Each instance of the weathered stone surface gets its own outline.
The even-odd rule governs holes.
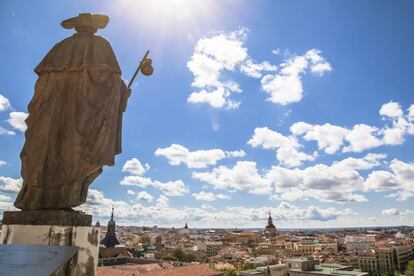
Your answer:
[[[121,152],[121,139],[122,117],[130,91],[121,79],[121,71],[110,44],[107,40],[94,34],[97,28],[104,28],[109,19],[104,16],[96,16],[89,14],[82,14],[63,23],[65,28],[75,28],[77,32],[54,46],[35,69],[39,77],[36,83],[34,95],[28,107],[29,115],[26,121],[25,143],[21,153],[23,184],[14,204],[18,208],[24,210],[54,210],[69,209],[86,202],[88,187],[101,172],[103,167],[113,165],[115,156]]]
[[[65,275],[75,276],[82,275],[95,276],[98,262],[99,244],[97,241],[99,241],[100,231],[99,227],[73,226],[39,225],[9,225],[3,224],[0,238],[0,242],[4,244],[15,244],[38,245],[74,246],[79,248],[78,252],[74,257],[73,261]]]
[[[33,210],[29,211],[5,211],[3,215],[3,224],[10,225],[48,225],[71,226],[91,226],[92,220],[92,215],[88,215],[80,212],[75,211],[55,210]]]

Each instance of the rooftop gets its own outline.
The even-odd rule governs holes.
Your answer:
[[[123,265],[108,267],[98,267],[98,276],[130,276],[134,273],[141,276],[186,276],[190,275],[199,276],[214,276],[223,274],[219,271],[215,270],[202,265],[193,265],[178,267],[172,267],[164,268],[157,264],[146,264],[144,265]]]
[[[345,266],[329,264],[323,264],[321,265],[317,265],[315,266],[315,270],[309,271],[304,271],[302,272],[308,273],[326,275],[336,275],[355,276],[366,276],[369,274],[368,273],[360,271],[354,270],[342,270],[342,268],[348,268]],[[291,269],[291,271],[301,272],[303,270],[299,269]]]

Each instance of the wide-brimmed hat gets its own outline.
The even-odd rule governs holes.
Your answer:
[[[66,29],[71,29],[75,28],[76,29],[81,28],[102,29],[106,27],[109,21],[109,17],[105,15],[86,13],[82,13],[78,15],[78,16],[67,19],[61,22],[61,26]]]

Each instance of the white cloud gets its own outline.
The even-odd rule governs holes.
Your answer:
[[[16,179],[13,178],[0,176],[0,184],[2,184],[0,187],[0,191],[8,193],[17,193],[20,191],[22,184],[23,181],[22,178]]]
[[[331,65],[319,54],[322,52],[316,49],[311,49],[301,56],[294,56],[283,63],[279,66],[280,71],[275,74],[269,74],[264,76],[261,81],[262,89],[271,96],[267,100],[274,103],[282,105],[286,105],[291,103],[298,102],[303,98],[303,87],[301,77],[308,70],[317,75],[322,76],[327,72],[332,70]]]
[[[302,146],[297,142],[296,138],[291,136],[289,137],[283,135],[266,127],[256,128],[252,137],[247,143],[253,147],[261,147],[265,149],[269,149],[276,150],[276,157],[279,162],[284,165],[291,167],[297,166],[301,165],[303,161],[311,161],[315,159],[316,155],[311,155],[301,152],[300,149]]]
[[[396,159],[393,159],[389,165],[390,171],[374,171],[370,173],[367,179],[364,184],[365,190],[370,191],[380,192],[389,191],[394,191],[396,192],[386,195],[386,197],[391,198],[395,198],[399,201],[403,201],[408,199],[414,196],[414,163],[406,163]]]
[[[182,180],[171,181],[165,182],[155,181],[148,177],[136,176],[127,176],[119,183],[122,185],[133,186],[137,186],[143,188],[148,187],[146,186],[151,186],[159,190],[164,194],[168,196],[182,196],[189,192],[188,187],[184,184]]]
[[[409,130],[414,127],[411,123],[409,123],[402,118],[397,118],[399,119],[394,120],[392,125],[391,127],[387,126],[383,129],[381,131],[383,134],[383,144],[388,145],[399,145],[403,143],[405,138],[406,133],[407,134],[414,134],[410,131],[409,133]]]
[[[12,112],[9,114],[9,118],[8,121],[11,126],[16,129],[24,133],[27,127],[25,121],[25,120],[28,116],[28,114],[24,112]]]
[[[157,156],[163,156],[167,158],[169,163],[174,166],[177,166],[181,164],[185,164],[189,168],[205,168],[210,165],[215,165],[219,161],[225,158],[242,157],[245,155],[244,151],[224,151],[220,149],[199,150],[195,151],[189,151],[186,147],[177,144],[173,144],[166,148],[160,148],[156,149],[155,154]]]
[[[408,117],[411,119],[409,120],[414,120],[414,104],[411,104],[408,110]]]
[[[220,166],[208,172],[194,173],[192,174],[192,178],[202,181],[212,186],[216,189],[225,189],[246,190],[250,193],[257,194],[269,194],[271,191],[271,186],[269,182],[258,173],[255,162],[247,161],[238,161],[235,166],[231,168],[224,166]]]
[[[7,98],[0,94],[0,112],[4,111],[10,108],[11,106],[10,102]]]
[[[139,200],[148,201],[146,202],[151,202],[153,200],[153,196],[145,191],[142,191],[137,194],[137,199]]]
[[[202,209],[209,209],[214,210],[216,209],[212,206],[206,203],[203,203],[201,206]]]
[[[136,195],[136,193],[132,190],[128,189],[127,192],[128,195]]]
[[[302,99],[303,89],[301,80],[299,76],[291,75],[279,75],[267,75],[263,77],[261,81],[262,89],[270,95],[270,96],[267,100],[277,104],[286,105],[294,102],[298,102]]]
[[[406,215],[410,215],[414,214],[414,211],[412,210],[410,210],[406,209],[408,210],[402,211],[400,213],[401,215],[406,216]]]
[[[201,103],[206,103],[210,105],[211,107],[216,108],[221,108],[225,106],[226,102],[226,97],[230,95],[230,93],[226,92],[224,88],[220,87],[214,90],[210,91],[208,91],[203,89],[198,92],[194,92],[188,97],[187,102],[190,103],[194,104]]]
[[[0,160],[0,167],[1,167],[7,164],[4,160]]]
[[[148,164],[142,165],[140,161],[136,158],[133,158],[133,159],[126,161],[126,162],[123,167],[122,171],[131,173],[135,175],[142,175],[147,171],[151,168],[150,167]]]
[[[259,63],[255,63],[252,60],[248,59],[243,65],[242,63],[240,70],[247,75],[251,77],[257,78],[261,78],[263,76],[263,72],[266,71],[276,71],[277,67],[273,65],[266,61]]]
[[[344,139],[349,142],[349,146],[343,147],[343,152],[361,152],[367,149],[378,147],[382,144],[381,140],[377,137],[379,132],[378,128],[374,127],[364,124],[358,124],[353,126],[352,130],[347,133]]]
[[[311,72],[319,76],[323,76],[326,72],[328,72],[332,71],[332,68],[330,64],[320,55],[322,51],[315,49],[310,49],[306,54],[306,58],[311,61],[309,62],[311,63],[310,68]]]
[[[329,124],[329,123],[322,125],[310,125],[303,122],[298,122],[293,124],[290,129],[292,133],[297,135],[306,134],[302,137],[307,141],[316,141],[320,150],[324,150],[328,154],[332,154],[339,150],[348,131],[341,127]]]
[[[214,201],[220,199],[224,199],[222,200],[229,199],[230,199],[230,197],[226,195],[222,194],[215,194],[211,192],[210,192],[201,191],[201,192],[192,194],[195,199],[199,201]]]
[[[167,196],[175,197],[176,196],[182,196],[187,193],[189,192],[189,191],[188,187],[184,184],[182,180],[178,180],[174,181],[169,181],[165,183],[157,181],[153,181],[152,186],[157,189],[158,189]]]
[[[141,188],[144,188],[149,185],[152,185],[153,182],[151,178],[140,176],[128,176],[124,177],[120,184],[125,185],[137,186]]]
[[[414,134],[414,125],[409,114],[404,115],[399,103],[390,102],[383,105],[380,110],[380,114],[384,116],[389,120],[391,119],[391,125],[386,125],[381,128],[364,124],[356,124],[350,129],[343,127],[334,125],[327,123],[323,125],[314,124],[314,125],[303,122],[295,122],[290,128],[291,133],[296,137],[301,137],[307,141],[316,141],[318,145],[319,150],[323,150],[328,154],[333,154],[342,149],[342,152],[361,152],[365,150],[375,148],[384,145],[398,145],[403,143],[406,136]]]
[[[414,196],[414,192],[412,192],[405,190],[400,190],[393,193],[391,193],[385,196],[387,198],[394,198],[398,201],[404,201],[409,199]]]
[[[12,136],[17,134],[13,131],[8,130],[3,128],[4,127],[0,127],[0,135],[7,135]]]
[[[338,219],[347,218],[356,214],[350,209],[339,210],[334,208],[320,208],[315,206],[311,206],[303,208],[284,202],[274,207],[265,207],[252,208],[236,206],[231,206],[217,211],[217,210],[208,205],[204,204],[203,208],[190,208],[186,207],[178,209],[170,206],[169,199],[162,195],[157,199],[154,205],[150,206],[144,206],[138,203],[134,204],[130,204],[124,201],[116,201],[109,198],[105,197],[103,193],[94,189],[90,189],[88,193],[87,203],[77,208],[94,215],[94,218],[103,221],[107,220],[110,216],[112,205],[116,206],[114,214],[117,224],[138,225],[152,225],[156,224],[164,227],[179,226],[183,225],[186,221],[191,221],[191,225],[195,227],[256,227],[265,225],[269,211],[271,210],[275,223],[279,223],[302,222],[300,223],[314,222],[318,224],[331,221],[334,222]]]
[[[380,192],[394,189],[398,189],[400,186],[394,174],[390,172],[386,171],[374,171],[369,174],[369,175],[367,179],[364,184],[366,191],[371,191]]]
[[[240,92],[238,84],[232,81],[225,81],[221,80],[221,74],[224,70],[235,71],[237,66],[248,58],[247,49],[243,45],[247,33],[247,29],[242,28],[234,32],[228,33],[223,33],[213,36],[200,39],[195,46],[195,50],[187,66],[194,76],[194,80],[192,86],[201,90],[192,93],[187,100],[190,103],[206,103],[215,108],[237,108],[238,105],[232,102],[229,98],[233,92]]]
[[[397,117],[401,117],[403,114],[403,112],[400,105],[398,103],[394,102],[390,102],[388,103],[383,105],[380,110],[379,113],[381,116],[385,116],[394,118]]]
[[[225,153],[227,158],[241,158],[246,156],[246,154],[243,150],[240,150],[236,151],[226,151]]]
[[[138,159],[134,158],[134,159],[127,161],[123,167],[123,171],[129,172],[135,175],[125,176],[120,183],[121,185],[132,186],[137,186],[141,188],[146,188],[147,186],[151,186],[156,189],[160,190],[164,195],[171,196],[182,196],[189,192],[188,187],[184,184],[182,180],[179,180],[164,182],[157,181],[145,176],[144,175],[150,167],[148,164],[142,165]],[[126,192],[131,195],[136,194],[131,189]]]
[[[267,173],[265,178],[274,185],[275,192],[272,198],[274,199],[292,201],[302,199],[313,198],[322,202],[342,203],[349,202],[358,202],[367,201],[364,195],[357,193],[363,191],[364,179],[359,172],[361,170],[368,170],[378,166],[385,155],[377,154],[369,154],[362,158],[349,158],[333,163],[329,166],[323,164],[319,164],[302,169],[289,169],[277,166],[273,166]]]
[[[15,209],[13,205],[13,201],[11,197],[3,195],[0,194],[0,210],[4,210]]]
[[[389,209],[384,209],[382,212],[383,215],[390,215],[395,216],[400,214],[399,210],[395,208],[391,208]]]
[[[231,199],[231,197],[223,194],[218,194],[215,196],[219,199],[226,200]]]
[[[222,76],[224,71],[231,72],[240,72],[254,78],[260,78],[264,72],[274,71],[278,68],[267,61],[256,63],[248,54],[247,49],[244,45],[247,35],[248,30],[245,28],[241,28],[233,32],[222,33],[202,38],[196,44],[193,55],[187,65],[188,69],[193,73],[194,79],[192,86],[198,90],[192,93],[187,99],[187,103],[197,104],[204,103],[214,108],[236,109],[240,106],[240,101],[232,100],[232,94],[241,92],[239,84],[231,80],[224,80]]]

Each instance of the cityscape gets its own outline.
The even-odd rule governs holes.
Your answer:
[[[181,228],[170,228],[123,226],[117,226],[113,215],[102,234],[103,238],[100,245],[98,275],[159,275],[229,275],[284,276],[288,275],[301,276],[311,276],[334,275],[340,276],[397,275],[414,275],[414,227],[407,226],[346,229],[294,230],[283,230],[276,227],[269,212],[268,223],[261,229],[191,229],[187,223]]]
[[[113,276],[210,276],[414,276],[414,1],[410,0],[197,0],[40,0],[33,3],[23,0],[0,0],[1,44],[0,111],[0,276]]]

